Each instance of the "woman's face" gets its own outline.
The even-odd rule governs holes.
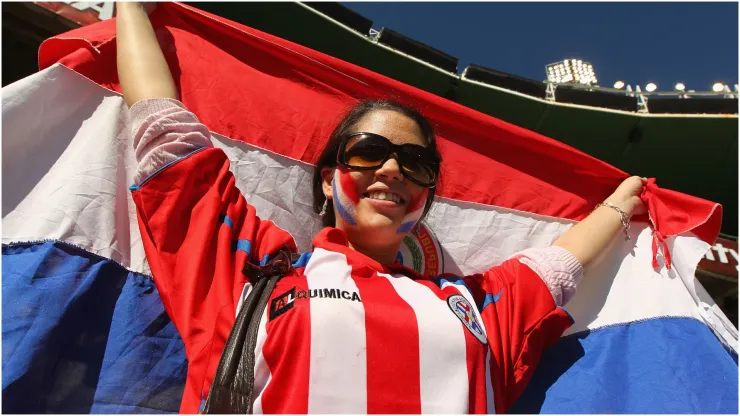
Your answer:
[[[405,236],[414,226],[423,212],[429,189],[418,185],[404,177],[395,158],[390,158],[377,170],[356,171],[340,167],[322,169],[324,193],[334,206],[337,228],[344,230],[353,245],[378,248],[395,244],[399,245]],[[416,122],[401,113],[389,110],[376,110],[366,115],[352,128],[351,132],[366,132],[378,134],[385,137],[395,144],[403,144],[407,143],[426,146],[423,136]]]

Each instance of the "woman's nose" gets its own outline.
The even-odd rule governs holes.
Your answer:
[[[375,172],[376,176],[381,176],[387,179],[400,180],[404,179],[400,171],[400,166],[395,158],[391,157],[379,168]]]

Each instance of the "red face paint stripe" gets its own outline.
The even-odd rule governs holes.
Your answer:
[[[409,204],[407,212],[408,213],[415,211],[421,207],[424,202],[425,202],[429,192],[429,189],[425,189],[425,190],[421,192],[414,197],[412,199]]]
[[[376,275],[371,278],[354,278],[364,304],[374,306],[365,310],[365,318],[367,353],[367,413],[421,413],[420,366],[419,348],[415,347],[403,348],[398,346],[419,346],[419,340],[417,320],[414,310],[397,293],[390,282]]]
[[[343,193],[351,202],[355,204],[359,203],[360,198],[357,191],[357,186],[355,181],[352,177],[348,170],[342,169],[338,169],[338,174],[339,176],[341,189]]]

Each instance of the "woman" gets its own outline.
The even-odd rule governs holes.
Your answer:
[[[645,212],[639,197],[644,180],[635,176],[624,181],[607,201],[548,248],[527,250],[479,275],[426,278],[394,263],[401,241],[421,221],[431,205],[441,162],[430,123],[414,110],[389,102],[363,102],[350,111],[333,133],[314,173],[314,206],[326,226],[314,239],[313,247],[277,285],[262,316],[255,353],[253,400],[255,413],[417,413],[424,412],[469,413],[505,412],[523,390],[545,347],[554,342],[572,322],[562,307],[572,296],[586,266],[619,235],[631,215]],[[118,69],[125,100],[130,107],[135,149],[139,164],[132,190],[148,260],[165,306],[184,341],[189,365],[181,412],[197,412],[207,396],[234,319],[251,286],[242,271],[247,263],[265,262],[284,246],[296,250],[291,236],[268,221],[261,221],[238,190],[225,153],[212,147],[208,129],[177,100],[177,91],[143,6],[133,3],[119,3],[117,25]]]

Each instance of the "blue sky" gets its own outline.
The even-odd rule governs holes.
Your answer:
[[[617,79],[644,87],[649,82],[658,83],[658,91],[672,90],[677,81],[685,82],[687,89],[708,91],[717,80],[732,85],[738,83],[738,3],[510,3],[344,2],[345,6],[372,20],[374,29],[387,27],[458,58],[460,73],[470,62],[537,80],[545,79],[545,65],[568,58],[576,58],[593,63],[600,86],[612,86]]]

